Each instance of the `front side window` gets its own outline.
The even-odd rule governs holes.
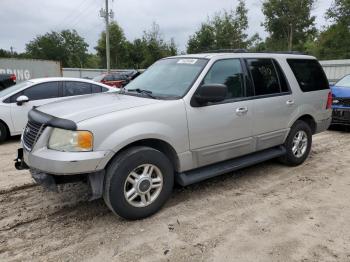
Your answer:
[[[184,96],[204,68],[208,61],[207,59],[191,58],[169,58],[158,61],[154,64],[143,73],[125,87],[126,91],[139,89],[151,91],[153,95],[161,97],[180,97]]]
[[[257,96],[264,95],[277,94],[281,92],[280,84],[279,83],[279,79],[272,60],[270,59],[247,59],[247,65],[254,84],[255,94]]]
[[[63,90],[63,96],[73,96],[80,95],[91,94],[91,85],[92,84],[88,83],[73,81],[66,81]]]
[[[243,97],[244,95],[243,73],[240,60],[238,59],[226,59],[224,60],[220,60],[214,63],[214,64],[209,71],[205,77],[202,84],[222,84],[227,86],[228,92],[226,99],[230,99]]]
[[[326,76],[321,66],[317,60],[311,59],[286,59],[291,68],[298,82],[300,87],[303,92],[317,91],[318,90],[329,89],[329,84]]]
[[[46,83],[41,83],[24,90],[21,95],[23,95],[27,96],[30,100],[38,100],[55,98],[59,97],[59,82],[48,82]]]

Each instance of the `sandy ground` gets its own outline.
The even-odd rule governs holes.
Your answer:
[[[306,163],[298,167],[290,168],[273,161],[245,169],[234,174],[229,174],[195,185],[184,188],[176,188],[171,199],[161,211],[152,217],[141,221],[130,222],[113,215],[106,207],[102,200],[87,202],[88,188],[82,184],[69,185],[61,188],[59,193],[50,193],[33,184],[27,171],[18,172],[13,169],[12,164],[18,141],[14,140],[0,146],[0,261],[199,261],[350,261],[350,133],[341,131],[329,131],[314,137],[312,153]]]

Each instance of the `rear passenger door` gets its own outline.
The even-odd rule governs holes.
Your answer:
[[[257,58],[245,60],[251,81],[252,95],[251,99],[254,101],[253,124],[253,135],[256,139],[256,149],[260,150],[282,144],[288,132],[288,125],[293,113],[296,109],[294,98],[285,76],[278,62],[273,59]]]

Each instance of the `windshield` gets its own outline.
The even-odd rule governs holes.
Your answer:
[[[19,83],[10,87],[7,88],[1,91],[0,92],[0,97],[3,97],[15,92],[23,88],[30,86],[30,85],[34,83],[30,81],[24,81],[26,82]]]
[[[142,90],[151,91],[154,95],[162,97],[183,97],[196,79],[207,63],[208,59],[199,59],[177,58],[170,58],[168,59],[164,59],[157,62],[125,87],[126,91],[130,90]]]
[[[335,86],[344,87],[350,88],[350,75],[348,75],[346,76],[336,83]]]

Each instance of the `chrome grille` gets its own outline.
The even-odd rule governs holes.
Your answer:
[[[44,131],[45,127],[44,125],[31,121],[29,121],[26,126],[24,130],[23,137],[23,143],[26,148],[26,149],[30,151],[33,147],[35,143]]]

